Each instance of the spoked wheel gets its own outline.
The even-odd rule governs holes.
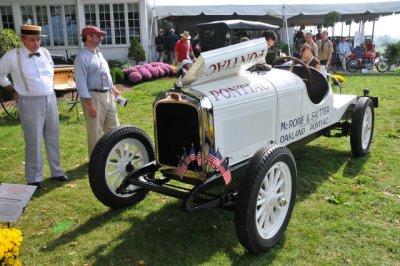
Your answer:
[[[358,63],[356,59],[351,59],[347,62],[346,66],[347,70],[352,73],[356,72],[359,68],[358,67]]]
[[[143,199],[149,191],[130,184],[127,190],[131,193],[125,194],[119,194],[115,191],[121,184],[125,177],[132,171],[155,159],[154,149],[150,139],[145,132],[135,127],[129,126],[118,127],[104,135],[95,146],[90,159],[89,168],[89,179],[91,188],[97,199],[107,206],[114,208],[122,207],[135,204]],[[139,179],[146,181],[144,176]]]
[[[310,70],[306,64],[301,60],[297,58],[288,56],[284,56],[286,57],[280,57],[273,61],[271,65],[273,67],[289,61],[292,61],[292,65],[290,67],[289,72],[290,70],[293,74],[294,72],[294,67],[297,63],[298,64],[304,69],[306,73],[306,77],[302,77],[303,82],[307,85],[309,85],[311,81],[312,75]]]
[[[350,139],[351,147],[353,156],[358,157],[364,156],[368,153],[371,143],[373,134],[374,126],[374,111],[373,104],[371,99],[367,97],[363,97],[359,99],[353,112],[352,119]]]
[[[288,148],[276,145],[270,145],[259,150],[253,158],[249,166],[246,179],[241,182],[239,186],[237,204],[235,214],[235,224],[238,238],[242,245],[252,253],[260,253],[265,252],[276,244],[281,240],[289,222],[294,206],[296,190],[296,165],[292,154]]]
[[[377,70],[382,73],[387,72],[389,70],[390,66],[387,60],[379,60],[376,66]]]
[[[7,115],[13,119],[17,120],[19,119],[19,115],[17,103],[15,101],[11,101],[5,102],[1,101],[1,99],[0,98],[0,103],[3,109]]]

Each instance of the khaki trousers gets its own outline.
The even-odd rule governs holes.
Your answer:
[[[115,96],[113,94],[111,90],[107,92],[97,92],[91,91],[89,92],[91,96],[96,109],[97,115],[93,118],[89,116],[89,112],[84,102],[82,100],[82,106],[86,122],[87,134],[88,146],[88,150],[89,158],[96,144],[103,134],[118,126],[119,126]]]

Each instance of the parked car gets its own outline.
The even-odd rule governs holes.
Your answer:
[[[89,178],[92,191],[102,203],[112,208],[131,206],[144,199],[149,190],[181,199],[181,209],[189,212],[212,207],[218,207],[235,211],[235,225],[238,239],[250,252],[261,253],[276,245],[282,238],[290,219],[295,202],[297,171],[291,148],[321,136],[350,136],[351,152],[356,157],[363,156],[369,152],[374,128],[374,107],[378,107],[378,99],[367,95],[366,91],[363,96],[334,94],[327,80],[319,71],[308,67],[301,61],[292,57],[280,58],[273,63],[272,69],[263,63],[267,49],[264,38],[262,38],[202,53],[183,79],[177,81],[174,88],[159,94],[153,104],[154,135],[155,149],[149,136],[142,130],[133,126],[119,127],[104,135],[97,144],[91,156],[89,166]],[[292,61],[293,65],[279,64],[287,60]],[[175,181],[181,182],[182,186],[177,185]]]
[[[256,22],[243,20],[224,20],[222,21],[216,21],[205,23],[197,24],[197,26],[201,42],[202,51],[206,51],[219,48],[230,45],[239,43],[242,36],[251,39],[259,38],[264,31],[269,30],[275,30],[280,27],[274,25],[260,22]]]

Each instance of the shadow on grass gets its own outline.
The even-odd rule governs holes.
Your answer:
[[[11,127],[20,126],[20,121],[18,118],[17,120],[5,115],[1,115],[0,118],[0,128],[3,127]],[[1,110],[1,106],[0,108]]]
[[[319,146],[307,145],[293,152],[296,162],[298,172],[297,179],[297,200],[303,200],[315,192],[320,184],[328,179],[338,172],[340,168],[344,167],[342,175],[345,177],[352,178],[356,177],[359,173],[368,159],[368,156],[357,158],[352,157],[350,150],[347,152]]]
[[[157,211],[148,215],[144,218],[133,217],[125,218],[132,226],[119,235],[99,246],[90,253],[85,255],[85,259],[91,261],[91,265],[137,265],[142,261],[147,265],[196,265],[209,262],[222,254],[227,254],[235,265],[242,265],[259,261],[265,263],[266,260],[272,262],[283,245],[280,244],[265,256],[257,256],[237,251],[241,248],[236,236],[233,219],[233,212],[217,209],[210,209],[188,214],[179,210],[180,202],[167,204]],[[57,239],[47,245],[47,251],[55,250],[93,231],[118,218],[125,219],[121,216],[125,210],[109,210],[103,214],[93,217],[74,230],[64,233],[62,238]]]
[[[38,198],[47,194],[51,192],[55,189],[64,185],[68,184],[68,182],[74,181],[79,179],[86,178],[88,171],[88,162],[82,164],[75,168],[69,170],[64,173],[69,177],[69,181],[67,182],[62,182],[55,180],[51,180],[51,178],[49,177],[44,179],[42,183],[44,189],[36,190],[33,196],[34,198]]]
[[[59,238],[48,244],[48,250],[55,250],[90,233],[95,230],[115,221],[127,222],[132,226],[109,241],[109,236],[104,238],[104,243],[90,253],[85,255],[85,259],[91,261],[91,265],[132,265],[144,263],[148,265],[195,265],[213,262],[226,263],[227,259],[231,265],[267,265],[274,262],[275,258],[279,255],[285,242],[285,238],[274,248],[262,255],[253,255],[243,250],[236,236],[234,224],[234,213],[218,209],[210,209],[192,213],[184,213],[179,210],[179,203],[165,203],[160,210],[150,213],[143,218],[133,215],[123,215],[130,209],[118,210],[109,210],[102,214],[93,217],[72,231],[64,233],[62,238]],[[303,200],[316,191],[318,185],[326,180],[343,167],[347,177],[353,177],[358,173],[367,159],[352,159],[350,152],[340,151],[319,146],[306,146],[294,152],[298,169],[298,200]],[[86,175],[85,169],[77,169],[79,174]],[[129,208],[142,208],[139,204]],[[351,171],[345,170],[350,167]]]

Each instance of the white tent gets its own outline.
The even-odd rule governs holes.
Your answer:
[[[223,0],[203,0],[199,1],[177,0],[153,0],[151,7],[153,11],[153,21],[165,18],[191,17],[191,23],[195,23],[194,16],[204,15],[204,17],[216,18],[219,16],[257,16],[265,22],[269,23],[282,25],[282,28],[286,28],[286,35],[284,39],[289,40],[288,27],[296,25],[314,25],[323,24],[325,19],[325,15],[330,12],[335,11],[341,14],[341,20],[346,22],[374,21],[381,16],[388,15],[395,13],[400,13],[400,0],[294,0]]]
[[[400,0],[386,0],[382,1],[376,0],[328,0],[324,1],[308,0],[272,0],[268,1],[256,0],[250,0],[244,1],[240,0],[204,0],[195,2],[184,0],[154,0],[153,7],[153,15],[159,19],[172,16],[195,16],[203,14],[206,15],[234,15],[269,16],[281,19],[286,16],[289,24],[293,23],[298,25],[310,23],[318,24],[319,22],[323,22],[323,16],[332,11],[339,12],[342,16],[343,20],[372,20],[382,15],[387,15],[395,13],[400,13]]]

